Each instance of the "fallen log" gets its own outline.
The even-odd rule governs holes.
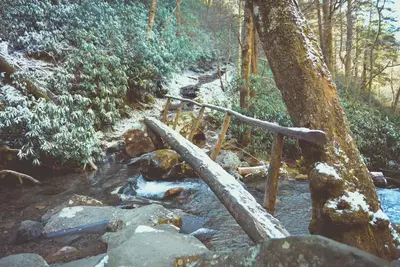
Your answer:
[[[10,170],[0,170],[0,176],[1,178],[5,176],[6,175],[11,175],[16,176],[19,180],[21,184],[23,183],[21,178],[29,180],[36,184],[42,184],[39,181],[30,176],[29,175],[14,171]]]
[[[263,169],[268,170],[269,166],[267,165],[261,165],[263,166],[247,167],[239,167],[238,169],[238,173],[243,176],[252,173],[254,173]]]
[[[154,118],[145,118],[145,124],[149,127],[163,139],[175,150],[179,153],[182,157],[208,185],[213,191],[221,202],[235,219],[242,228],[254,242],[258,242],[268,238],[283,238],[289,235],[288,231],[284,228],[278,220],[266,212],[262,206],[258,204],[254,197],[247,191],[243,187],[234,177],[229,174],[219,165],[213,161],[199,148],[158,120]]]

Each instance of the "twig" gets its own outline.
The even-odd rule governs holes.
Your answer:
[[[21,184],[23,183],[22,180],[22,178],[29,180],[36,184],[42,184],[39,181],[30,176],[26,174],[25,174],[10,170],[0,170],[0,177],[2,178],[6,175],[12,175],[16,176],[19,180]]]

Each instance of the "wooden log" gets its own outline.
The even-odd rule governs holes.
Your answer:
[[[167,121],[168,113],[171,103],[171,98],[168,98],[168,99],[165,106],[163,113],[162,122],[166,123]]]
[[[214,160],[215,161],[217,157],[218,156],[224,139],[229,126],[230,121],[231,117],[229,114],[226,114],[223,124],[218,140],[214,151],[211,157],[213,161]]]
[[[239,167],[238,169],[238,173],[241,175],[245,175],[256,172],[260,170],[265,169],[267,170],[269,167],[268,165],[261,165],[263,166],[247,167]]]
[[[272,215],[274,215],[277,192],[278,188],[279,172],[280,167],[282,158],[283,140],[283,134],[277,134],[271,149],[271,158],[267,178],[265,189],[264,206],[268,212]]]
[[[203,106],[200,110],[195,122],[193,123],[190,134],[188,138],[189,141],[192,142],[193,142],[193,138],[196,132],[198,127],[200,124],[205,111],[205,106]]]
[[[238,223],[254,242],[258,242],[268,238],[282,238],[290,235],[288,232],[280,223],[276,218],[266,212],[262,206],[258,204],[254,197],[247,191],[243,187],[235,178],[228,173],[219,165],[213,161],[199,148],[158,120],[154,118],[145,118],[145,124],[161,137],[174,149],[179,153],[182,157],[208,185]]]
[[[183,101],[182,101],[179,106],[177,110],[176,116],[173,124],[173,129],[175,130],[179,120],[180,115],[181,115],[184,103]]]
[[[245,116],[239,113],[226,108],[216,106],[208,104],[201,104],[197,102],[190,99],[186,99],[167,95],[167,97],[174,99],[191,103],[198,106],[204,106],[211,109],[226,113],[232,116],[246,124],[259,127],[278,133],[291,137],[307,141],[316,144],[323,145],[327,142],[327,138],[324,132],[320,130],[312,130],[307,128],[291,127],[284,127],[277,124]]]

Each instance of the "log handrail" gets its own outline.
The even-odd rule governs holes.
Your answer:
[[[190,99],[182,98],[169,95],[165,95],[169,99],[173,99],[178,100],[183,102],[187,102],[200,107],[204,107],[208,108],[228,114],[232,116],[246,124],[259,127],[287,136],[307,141],[311,143],[322,145],[327,142],[327,138],[324,132],[320,130],[312,130],[307,128],[293,127],[286,127],[273,123],[249,117],[227,108],[225,108],[209,104],[202,104]]]

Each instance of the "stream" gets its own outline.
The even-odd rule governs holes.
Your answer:
[[[138,175],[138,171],[129,166],[113,162],[108,162],[99,168],[98,172],[74,174],[64,176],[52,177],[42,179],[43,185],[39,186],[19,185],[1,186],[0,191],[0,257],[18,253],[36,253],[44,255],[55,246],[53,240],[42,238],[19,245],[13,244],[13,237],[20,223],[24,220],[33,220],[40,221],[41,216],[49,209],[61,204],[75,194],[89,196],[99,200],[108,205],[117,206],[123,204],[116,193],[119,187],[126,185],[128,179]],[[178,182],[158,182],[146,181],[139,176],[137,186],[137,196],[160,201],[166,208],[183,210],[191,216],[182,216],[182,232],[194,235],[199,239],[210,249],[215,251],[250,246],[252,242],[206,184],[200,178],[188,179]],[[292,235],[308,235],[308,224],[311,217],[311,204],[308,183],[285,179],[280,179],[278,201],[275,215]],[[400,198],[400,189],[378,189],[378,194],[382,202],[383,208],[393,222],[400,223],[400,209],[398,205]],[[89,236],[72,245],[84,247],[88,244],[96,244],[87,254],[92,255],[103,253],[105,248],[93,241],[99,237],[95,235]],[[180,196],[162,199],[165,192],[169,189],[182,186],[185,190]],[[261,203],[263,197],[263,193],[260,187],[248,187],[249,192]],[[122,199],[130,199],[123,195]]]

